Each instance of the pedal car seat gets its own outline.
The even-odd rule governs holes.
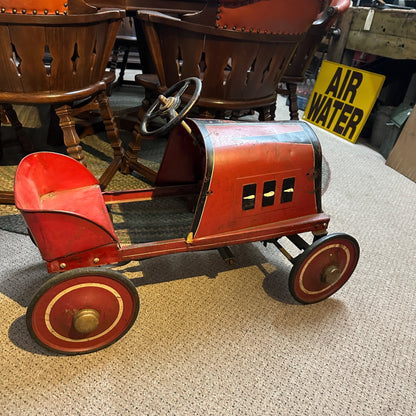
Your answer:
[[[118,241],[102,195],[99,182],[82,164],[67,156],[49,152],[41,152],[28,155],[19,164],[15,178],[15,206],[20,210],[39,249],[44,260],[51,261],[96,248],[111,245],[117,246]]]

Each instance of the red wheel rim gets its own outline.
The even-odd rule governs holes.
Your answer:
[[[47,282],[46,288],[42,288],[34,300],[34,305],[29,307],[28,323],[31,334],[40,344],[52,350],[71,354],[90,352],[103,348],[113,343],[126,333],[134,322],[138,312],[138,299],[137,292],[132,284],[122,276],[117,278],[106,276],[101,273],[89,274],[66,278],[58,276],[57,282]],[[75,328],[80,327],[79,322],[85,322],[85,318],[90,324],[91,318],[94,324],[92,331],[86,330],[80,332]],[[83,317],[79,318],[80,314],[86,311]]]
[[[290,289],[294,298],[303,303],[311,303],[318,302],[332,295],[342,287],[352,274],[357,264],[359,256],[359,246],[355,239],[347,235],[337,235],[324,237],[313,244],[299,257],[292,270],[290,277]]]

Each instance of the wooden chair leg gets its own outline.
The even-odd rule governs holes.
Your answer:
[[[271,108],[270,106],[266,106],[268,107],[264,107],[256,109],[259,113],[259,118],[258,116],[259,121],[270,121],[274,119],[274,114],[272,117]]]
[[[80,143],[80,139],[76,131],[75,122],[71,114],[71,107],[67,104],[54,108],[55,112],[59,119],[59,126],[61,127],[63,134],[63,138],[65,146],[66,146],[68,155],[78,161],[85,165],[86,165],[85,159],[82,150]]]
[[[124,76],[127,65],[129,54],[129,49],[127,46],[123,53],[123,57],[121,65],[120,70],[119,76],[117,80],[117,85],[122,86],[124,80]]]
[[[51,146],[61,146],[64,144],[63,137],[63,133],[59,125],[59,118],[57,115],[53,106],[50,106],[49,111],[49,124],[48,129],[47,144]]]
[[[31,139],[24,129],[18,118],[16,113],[12,105],[8,103],[3,103],[2,105],[4,112],[11,124],[16,134],[16,136],[22,148],[24,153],[28,154],[34,152],[34,145]]]
[[[276,103],[275,103],[271,105],[270,108],[271,120],[275,120],[276,115],[276,111],[277,107]]]
[[[104,189],[109,183],[120,167],[124,156],[124,152],[120,138],[118,129],[113,116],[106,93],[103,91],[98,95],[97,99],[99,106],[101,118],[102,118],[106,132],[113,150],[113,160],[111,163],[102,175],[99,180],[101,188]]]
[[[156,181],[157,172],[138,162],[138,155],[141,149],[141,145],[143,138],[140,132],[140,128],[139,123],[136,123],[132,133],[132,138],[128,145],[128,149],[124,157],[121,169],[122,173],[127,174],[132,173],[130,172],[135,171],[146,178],[152,183]]]
[[[286,85],[289,92],[289,105],[290,119],[293,120],[299,120],[298,110],[299,111],[297,100],[297,84],[295,83],[287,83]]]

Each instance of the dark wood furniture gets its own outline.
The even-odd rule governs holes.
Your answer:
[[[315,53],[324,36],[328,33],[335,21],[347,11],[350,6],[350,0],[332,0],[329,8],[324,11],[308,30],[305,36],[299,44],[281,80],[286,85],[286,89],[280,89],[278,92],[289,96],[289,111],[291,119],[298,119],[297,85],[305,81],[305,74],[311,63]]]
[[[128,65],[134,68],[142,69],[141,61],[138,56],[141,51],[141,57],[144,61],[144,67],[146,72],[146,58],[149,50],[145,44],[146,41],[139,22],[136,17],[136,12],[140,10],[151,10],[161,12],[175,16],[181,16],[188,13],[193,13],[201,10],[205,7],[206,0],[189,1],[165,0],[161,1],[147,0],[119,0],[115,1],[97,0],[89,3],[99,7],[118,7],[126,9],[127,16],[121,22],[114,45],[111,63],[111,69],[120,68],[120,72],[114,86],[121,86],[124,82],[124,73]]]
[[[152,12],[138,12],[138,18],[141,22],[155,67],[159,90],[163,90],[181,79],[192,76],[203,79],[203,88],[199,102],[199,113],[211,117],[224,117],[225,111],[259,110],[261,120],[273,119],[277,85],[287,66],[293,53],[302,37],[319,14],[321,6],[321,0],[310,1],[301,0],[296,8],[282,0],[249,2],[240,2],[244,6],[234,7],[237,2],[208,0],[205,8],[201,12],[184,16],[180,19]],[[149,87],[149,75],[143,77],[139,75],[135,78],[139,84]]]
[[[144,110],[153,98],[180,80],[190,77],[197,77],[203,81],[202,91],[197,106],[196,115],[211,118],[225,118],[239,116],[253,110],[259,111],[259,120],[273,120],[274,116],[278,84],[299,42],[314,21],[327,5],[327,1],[315,0],[298,0],[296,7],[285,0],[261,1],[227,1],[207,0],[204,10],[196,13],[186,14],[178,18],[156,12],[139,11],[138,16],[153,62],[155,73],[151,74],[147,73],[136,75],[136,82],[145,87],[146,95],[143,105]],[[152,181],[154,174],[148,172],[146,167],[137,167],[137,154],[140,150],[142,138],[137,123],[126,156],[126,166],[131,166]],[[188,98],[183,95],[185,103]]]
[[[354,52],[358,51],[392,59],[403,60],[409,59],[414,61],[416,54],[416,10],[409,9],[405,10],[391,8],[387,7],[383,9],[364,7],[351,7],[342,17],[338,23],[341,30],[341,35],[338,39],[334,39],[329,48],[328,55],[328,59],[332,61],[348,65],[352,63]]]
[[[13,9],[5,6],[0,11],[0,59],[2,70],[0,81],[0,105],[8,111],[13,104],[50,104],[58,117],[64,140],[69,155],[84,164],[84,157],[75,125],[74,116],[89,107],[94,109],[98,106],[110,141],[114,151],[114,159],[100,179],[100,183],[103,188],[107,185],[121,163],[122,149],[117,129],[108,102],[105,71],[120,21],[125,15],[125,10],[105,9],[100,10],[88,5],[82,0],[70,0],[66,3],[55,1],[31,1],[31,9],[25,9],[24,2],[13,2]],[[0,203],[13,203],[13,192],[2,192],[0,196]]]

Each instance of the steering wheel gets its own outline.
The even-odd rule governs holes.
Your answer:
[[[192,107],[199,98],[202,87],[201,80],[195,77],[190,77],[178,82],[166,90],[164,94],[159,95],[158,99],[153,103],[144,116],[140,126],[140,133],[144,136],[155,136],[164,134],[180,122],[184,123],[183,120]],[[194,85],[195,89],[193,94],[187,103],[179,113],[176,112],[181,103],[181,96],[183,95],[190,85]],[[159,128],[152,130],[148,130],[148,123],[158,116],[169,121]]]

